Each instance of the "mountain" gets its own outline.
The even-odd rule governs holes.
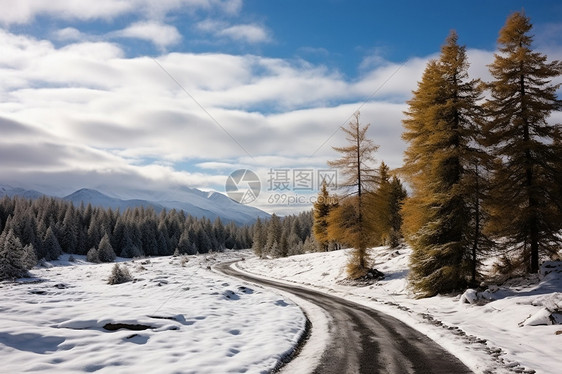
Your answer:
[[[262,210],[235,202],[226,196],[216,192],[206,192],[196,189],[187,187],[173,193],[150,191],[130,191],[126,194],[147,197],[143,199],[139,198],[132,199],[113,197],[96,190],[84,188],[76,191],[69,195],[62,197],[63,200],[70,201],[77,207],[82,203],[107,208],[118,209],[122,212],[128,208],[142,207],[151,208],[158,212],[164,209],[171,210],[171,209],[182,210],[188,214],[200,218],[204,217],[214,220],[219,216],[224,223],[233,222],[237,224],[252,224],[258,217],[267,219],[270,215]],[[0,196],[20,196],[33,199],[45,195],[37,191],[11,187],[6,185],[0,185]]]
[[[189,202],[171,201],[159,201],[157,202],[167,208],[183,209],[184,211],[189,212],[194,216],[204,216],[212,219],[219,217],[224,221],[231,221],[241,223],[250,223],[255,221],[258,217],[263,218],[268,218],[269,214],[256,208],[238,203],[232,200],[226,196],[216,192],[205,192],[199,190],[191,195]]]
[[[30,199],[36,199],[44,195],[43,193],[33,190],[26,190],[22,188],[17,187],[15,188],[11,186],[7,185],[0,184],[0,197],[5,196],[11,197],[15,196],[19,196]]]
[[[86,206],[89,202],[93,206],[97,206],[106,208],[119,209],[123,211],[129,208],[141,207],[152,208],[158,212],[164,209],[163,206],[144,200],[137,199],[125,200],[120,199],[108,196],[96,190],[83,188],[67,196],[63,197],[63,200],[72,202],[75,206],[79,206],[83,202]]]

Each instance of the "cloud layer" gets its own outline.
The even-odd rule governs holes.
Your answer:
[[[6,25],[30,23],[40,16],[45,16],[69,20],[112,20],[120,16],[134,14],[150,18],[164,18],[169,12],[180,11],[194,12],[200,10],[210,11],[215,10],[229,14],[237,14],[242,6],[242,0],[161,0],[157,2],[150,0],[97,0],[93,6],[88,6],[83,3],[72,0],[51,0],[47,2],[32,0],[19,0],[15,2],[10,0],[0,0],[0,5],[3,10],[0,14],[0,23]]]
[[[336,156],[331,147],[343,144],[339,126],[345,125],[355,111],[361,110],[361,122],[371,124],[369,134],[380,147],[377,157],[393,167],[400,166],[405,145],[401,140],[403,112],[428,60],[437,55],[416,57],[397,63],[384,60],[374,51],[360,66],[361,76],[350,78],[335,70],[299,59],[274,58],[251,54],[167,52],[185,37],[170,22],[170,11],[206,12],[192,28],[221,40],[249,44],[271,43],[275,37],[264,25],[250,22],[237,23],[228,17],[208,18],[208,14],[234,15],[241,11],[242,1],[196,0],[165,0],[157,3],[147,0],[96,2],[96,6],[83,8],[72,1],[54,0],[47,3],[23,0],[5,7],[8,11],[0,13],[0,22],[6,26],[0,30],[0,133],[0,183],[12,183],[63,195],[81,187],[106,188],[115,191],[145,188],[159,190],[188,186],[221,191],[229,173],[239,168],[249,168],[258,172],[265,185],[271,169],[303,168],[316,170],[326,168],[326,161]],[[87,33],[72,26],[63,27],[44,37],[33,37],[10,31],[10,27],[46,16],[74,20],[112,20],[131,13],[136,15],[130,24],[102,34]],[[493,59],[492,51],[470,50],[469,55],[472,76],[488,79],[487,66]],[[121,40],[149,41],[160,53],[154,57],[131,56]],[[264,193],[257,205],[270,211],[287,209],[267,206],[268,194]],[[554,49],[551,58],[561,53]]]

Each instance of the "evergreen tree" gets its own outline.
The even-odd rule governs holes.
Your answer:
[[[129,233],[128,226],[123,232],[121,242],[122,244],[117,248],[121,248],[120,255],[121,257],[130,258],[140,257],[143,256],[143,252],[134,242],[131,237]],[[98,257],[99,259],[99,252]]]
[[[389,209],[388,207],[390,225],[389,240],[389,245],[391,248],[395,248],[399,246],[402,235],[402,217],[401,210],[404,202],[407,197],[407,192],[399,178],[395,176],[391,180],[390,186]]]
[[[27,275],[28,264],[26,262],[26,251],[19,240],[11,229],[6,234],[5,231],[1,237],[0,235],[0,280],[19,278]]]
[[[213,236],[216,240],[218,244],[218,248],[219,250],[223,250],[227,235],[226,229],[225,228],[220,217],[217,217],[214,221],[212,226],[212,230]]]
[[[302,253],[310,253],[315,251],[318,246],[318,245],[315,241],[313,236],[308,236],[305,240],[302,246]]]
[[[267,239],[264,224],[263,226],[262,221],[259,216],[254,225],[253,232],[254,230],[253,237],[253,241],[252,248],[255,254],[260,258],[264,256],[264,250],[266,243]]]
[[[115,260],[116,256],[114,251],[111,245],[108,234],[106,232],[102,238],[98,246],[97,254],[100,262],[112,262]]]
[[[191,239],[190,238],[190,232],[188,228],[186,227],[182,233],[179,240],[177,248],[177,252],[178,254],[182,254],[193,255],[197,253],[197,249],[194,246]]]
[[[165,212],[163,211],[159,218],[158,230],[159,234],[160,250],[161,250],[160,255],[171,255],[175,249],[171,247],[170,238],[167,226],[165,222],[166,218]]]
[[[406,237],[413,250],[410,262],[410,282],[414,290],[421,296],[428,296],[465,287],[470,280],[473,267],[477,265],[472,261],[470,237],[474,230],[475,219],[469,205],[474,193],[470,187],[473,176],[468,167],[482,156],[478,147],[480,118],[477,103],[481,95],[478,80],[468,80],[468,64],[464,47],[458,45],[456,32],[451,32],[442,48],[439,60],[429,62],[409,104],[403,137],[410,144],[405,153],[405,163],[402,170],[408,178],[413,190],[413,196],[406,201],[403,208]]]
[[[40,237],[38,237],[37,228],[37,223],[36,218],[31,211],[31,208],[26,211],[25,222],[21,238],[20,239],[23,244],[31,245],[35,248],[40,249],[41,245],[42,245],[42,241]]]
[[[354,121],[350,122],[347,129],[342,127],[349,145],[344,147],[335,147],[333,148],[343,156],[339,159],[327,163],[331,166],[338,169],[344,178],[341,186],[347,189],[352,196],[347,198],[347,204],[341,205],[330,214],[329,225],[340,226],[327,229],[333,232],[337,232],[339,236],[343,236],[344,242],[353,247],[352,256],[348,263],[347,271],[349,277],[356,278],[365,275],[370,267],[367,249],[372,243],[373,222],[365,216],[369,208],[364,195],[370,191],[373,191],[376,180],[375,170],[371,166],[374,161],[374,154],[378,148],[367,136],[368,125],[362,126],[359,122],[359,111],[354,115]],[[346,219],[352,217],[352,222]]]
[[[194,237],[195,235],[194,243],[196,243],[197,253],[202,254],[209,253],[212,249],[212,242],[210,238],[205,229],[205,223],[199,222],[195,227],[195,232]]]
[[[560,153],[556,150],[561,138],[560,125],[549,124],[547,120],[551,113],[561,109],[561,101],[557,99],[556,91],[561,85],[550,82],[562,74],[562,63],[558,61],[548,63],[546,56],[532,50],[531,22],[522,11],[509,16],[498,37],[499,51],[489,68],[494,80],[487,85],[491,92],[491,98],[486,102],[489,118],[486,135],[497,159],[493,173],[492,194],[489,200],[490,214],[487,231],[501,240],[505,253],[504,260],[504,270],[522,270],[535,274],[539,269],[540,254],[556,256],[561,245],[562,213],[559,189],[560,183]]]
[[[43,247],[45,255],[45,260],[56,260],[62,254],[62,250],[57,238],[54,233],[51,227],[49,227],[45,235],[43,242]]]
[[[169,250],[168,245],[168,241],[164,233],[163,232],[158,230],[158,236],[157,240],[158,250],[158,255],[161,256],[168,256],[172,254]]]
[[[369,193],[366,197],[369,201],[369,205],[373,208],[368,211],[368,218],[372,220],[374,225],[373,238],[373,242],[377,245],[387,245],[390,239],[391,221],[390,205],[391,201],[390,169],[383,161],[378,169],[379,182],[377,188],[374,192]]]
[[[158,256],[158,247],[157,224],[154,218],[154,212],[151,208],[148,212],[148,217],[145,216],[145,218],[141,225],[140,224],[142,235],[141,234],[142,245],[142,252],[147,256]]]
[[[115,225],[113,229],[113,233],[111,237],[111,244],[115,251],[122,253],[125,246],[125,231],[129,228],[125,221],[124,215],[121,215],[117,220]],[[130,235],[127,233],[129,236],[128,240],[131,241]],[[127,257],[122,255],[120,256]]]
[[[314,202],[313,207],[314,217],[313,232],[315,239],[318,244],[321,251],[328,251],[330,247],[330,239],[328,233],[328,217],[331,211],[337,206],[337,202],[336,198],[330,195],[327,189],[326,183],[324,182],[318,196],[317,200]],[[298,223],[298,220],[294,221]]]
[[[275,256],[279,256],[281,252],[280,243],[281,245],[281,238],[282,232],[281,221],[280,217],[275,214],[273,214],[268,222],[266,231],[267,235],[266,243],[265,247],[266,249],[266,253]]]
[[[100,241],[102,237],[101,226],[101,220],[99,214],[93,213],[87,232],[88,241],[87,246],[91,248],[96,246]]]
[[[147,255],[143,251],[143,239],[142,241],[143,234],[141,230],[140,226],[137,220],[134,216],[130,216],[127,220],[127,227],[126,231],[128,234],[133,245],[138,248],[142,255]]]
[[[23,262],[26,269],[30,269],[37,265],[38,261],[35,250],[32,244],[27,244],[23,249],[24,254],[23,257]]]
[[[94,263],[99,263],[101,262],[99,258],[99,252],[98,248],[94,247],[92,247],[87,253],[86,257],[87,261]]]
[[[289,236],[287,227],[284,224],[281,231],[281,234],[279,244],[279,248],[277,252],[278,253],[274,253],[274,256],[279,257],[286,257],[288,254],[288,236]]]
[[[61,247],[62,251],[69,253],[74,253],[78,245],[78,219],[74,207],[71,203],[67,209],[61,225],[61,233],[59,243]]]

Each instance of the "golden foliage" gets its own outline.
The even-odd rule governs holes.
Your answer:
[[[516,12],[509,16],[499,35],[499,51],[489,68],[494,80],[486,85],[491,90],[491,98],[485,105],[489,120],[486,125],[486,138],[496,160],[493,170],[492,195],[487,204],[490,214],[485,230],[502,241],[504,251],[511,251],[511,259],[506,259],[505,270],[514,271],[520,266],[533,273],[538,271],[540,256],[556,256],[562,244],[559,233],[562,228],[562,199],[560,195],[560,178],[562,155],[558,145],[562,139],[559,125],[552,125],[547,120],[552,112],[561,109],[556,93],[561,84],[552,84],[552,80],[562,75],[562,63],[558,61],[546,62],[546,56],[531,50],[532,38],[530,34],[532,26],[528,17],[523,12]],[[519,258],[514,258],[515,252]]]
[[[319,250],[326,251],[330,248],[330,243],[336,241],[329,237],[328,230],[328,217],[331,211],[338,207],[338,200],[336,196],[331,196],[327,190],[326,183],[323,183],[317,199],[313,205],[313,216],[314,220],[313,225],[313,234],[315,239],[319,246]]]
[[[470,239],[477,221],[472,202],[479,204],[479,198],[474,198],[475,192],[469,187],[475,175],[467,167],[481,159],[481,152],[475,146],[478,142],[479,112],[477,102],[482,94],[477,80],[468,80],[466,53],[464,47],[457,45],[457,34],[452,31],[441,50],[440,58],[429,62],[405,113],[407,117],[403,122],[405,129],[402,137],[410,144],[405,153],[405,163],[401,170],[413,189],[412,197],[408,198],[402,208],[404,220],[403,231],[413,250],[410,266],[410,283],[418,294],[426,295],[453,290],[464,286],[472,273],[470,269],[477,266],[476,255],[470,256],[473,243]]]
[[[334,147],[342,156],[338,159],[327,163],[332,167],[338,168],[344,178],[340,186],[346,188],[349,192],[349,197],[341,201],[339,206],[330,212],[328,219],[328,236],[337,241],[353,247],[352,256],[349,262],[348,273],[349,277],[355,277],[359,274],[365,274],[369,269],[369,260],[367,254],[367,248],[372,244],[373,224],[367,217],[369,200],[365,196],[372,191],[377,180],[375,171],[371,166],[374,160],[374,152],[379,148],[366,135],[369,125],[361,126],[359,119],[359,115],[357,111],[353,121],[348,124],[348,128],[342,128],[346,136],[349,145],[345,147]]]

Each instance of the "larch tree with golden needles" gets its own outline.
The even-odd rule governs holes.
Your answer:
[[[560,150],[561,134],[561,125],[549,123],[548,118],[553,111],[560,111],[562,102],[555,96],[560,84],[553,84],[552,80],[562,75],[562,63],[558,61],[547,62],[546,55],[531,50],[532,40],[530,19],[522,12],[516,12],[509,16],[498,37],[499,53],[495,55],[495,60],[489,67],[494,80],[486,85],[491,90],[491,97],[485,104],[488,115],[486,136],[496,158],[492,181],[492,195],[489,200],[490,216],[486,230],[500,240],[504,251],[500,268],[506,272],[522,271],[532,273],[538,272],[540,256],[558,256],[561,247],[562,213],[560,193],[560,175],[562,162]]]
[[[391,191],[389,167],[382,161],[378,171],[378,181],[376,189],[366,195],[367,203],[373,208],[368,210],[368,219],[373,220],[374,229],[373,238],[375,245],[385,245],[388,243],[390,234],[390,197]]]
[[[381,162],[378,171],[378,180],[377,187],[375,191],[367,195],[368,203],[370,207],[368,211],[368,218],[373,220],[374,228],[373,238],[376,245],[387,245],[394,248],[400,244],[402,219],[400,210],[407,194],[400,180],[395,176],[391,178],[390,170],[386,163]]]
[[[474,201],[473,181],[477,170],[471,166],[477,164],[482,155],[478,148],[479,120],[479,111],[477,103],[481,96],[478,80],[469,80],[465,47],[457,45],[457,35],[453,30],[442,48],[439,60],[430,61],[427,66],[406,112],[407,117],[403,122],[405,129],[403,137],[409,144],[405,154],[405,162],[402,171],[410,183],[413,193],[403,206],[405,236],[413,250],[410,261],[410,285],[419,296],[431,296],[441,292],[447,292],[465,287],[469,284],[477,266],[477,261],[472,251],[475,240],[475,230],[479,231],[478,214],[473,205]]]
[[[331,211],[337,207],[337,201],[335,196],[330,196],[325,182],[324,182],[317,198],[313,205],[313,231],[314,237],[319,247],[319,251],[328,251],[333,243],[328,233],[328,217]]]
[[[373,191],[376,180],[376,170],[371,167],[374,162],[374,154],[378,148],[367,136],[368,125],[361,125],[359,121],[359,112],[357,112],[347,128],[342,127],[349,145],[344,147],[335,147],[333,148],[343,156],[339,159],[328,162],[330,167],[337,168],[341,176],[339,186],[347,189],[348,194],[340,203],[338,207],[331,212],[328,221],[328,234],[338,241],[353,247],[352,255],[349,260],[347,268],[349,278],[358,278],[366,274],[369,269],[370,262],[368,256],[367,249],[373,243],[372,236],[374,229],[372,220],[367,219],[368,202],[365,198],[366,194]]]
[[[390,178],[390,168],[382,161],[377,172],[377,181],[376,186],[373,191],[368,191],[365,196],[366,205],[370,207],[366,212],[366,218],[371,221],[372,221],[373,227],[372,237],[373,245],[384,245],[388,244],[390,235],[390,223],[391,219],[390,206],[391,189]]]

